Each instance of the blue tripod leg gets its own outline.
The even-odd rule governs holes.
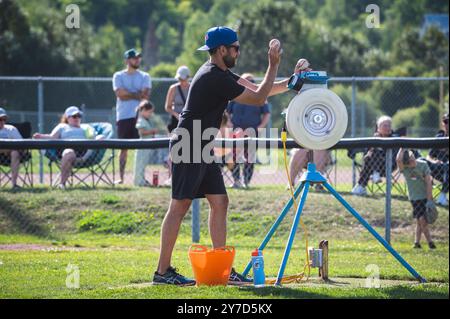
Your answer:
[[[373,229],[356,211],[356,210],[351,207],[326,181],[323,185],[324,185],[327,190],[350,212],[372,235],[395,257],[412,275],[422,283],[426,282],[426,279],[419,275],[412,266],[409,265],[390,244]]]
[[[281,282],[285,269],[289,256],[298,226],[303,208],[308,194],[310,182],[309,184],[308,180],[305,184],[301,197],[300,203],[297,210],[293,223],[289,237],[287,245],[285,249],[284,255],[280,266],[275,285],[280,287]]]
[[[285,217],[293,205],[293,198],[290,198],[290,199],[283,209],[281,213],[272,226],[258,248],[258,250],[263,250],[266,246],[279,226],[282,221]],[[304,182],[301,182],[297,189],[294,192],[294,198],[297,198],[303,189],[305,184]],[[247,265],[243,273],[243,276],[247,276],[250,270],[252,265],[250,261]]]

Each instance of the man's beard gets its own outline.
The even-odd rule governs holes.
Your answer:
[[[223,61],[227,68],[233,68],[236,64],[236,59],[234,58],[230,55],[227,55],[223,57]]]
[[[130,64],[130,67],[136,70],[139,69],[140,65],[141,64]]]

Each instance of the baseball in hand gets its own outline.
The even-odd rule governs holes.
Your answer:
[[[306,69],[308,68],[310,64],[309,64],[308,60],[301,58],[303,59],[299,59],[297,63],[296,68],[297,69],[301,71]]]
[[[272,39],[269,43],[269,47],[278,47],[279,50],[281,46],[281,45],[280,41],[277,39]]]

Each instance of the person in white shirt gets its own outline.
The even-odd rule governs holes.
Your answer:
[[[17,181],[19,170],[21,154],[18,150],[10,150],[0,149],[0,163],[10,163],[11,171],[11,180],[13,189],[18,188]],[[17,128],[11,125],[6,124],[8,117],[5,109],[0,107],[0,139],[23,139]]]
[[[54,128],[50,134],[35,133],[32,138],[39,139],[91,139],[93,138],[100,139],[104,137],[101,135],[96,136],[96,132],[92,126],[85,124],[81,124],[82,113],[77,106],[71,106],[66,109],[64,114],[61,119],[61,123]],[[57,153],[61,158],[61,179],[58,187],[61,189],[65,189],[65,185],[71,173],[72,168],[76,160],[82,160],[87,159],[89,150],[86,149],[78,150],[67,148]]]

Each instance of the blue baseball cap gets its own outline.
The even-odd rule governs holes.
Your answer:
[[[229,45],[239,40],[236,32],[230,28],[221,26],[211,28],[206,32],[205,37],[205,45],[197,49],[203,51],[207,51],[213,49],[222,45]]]

